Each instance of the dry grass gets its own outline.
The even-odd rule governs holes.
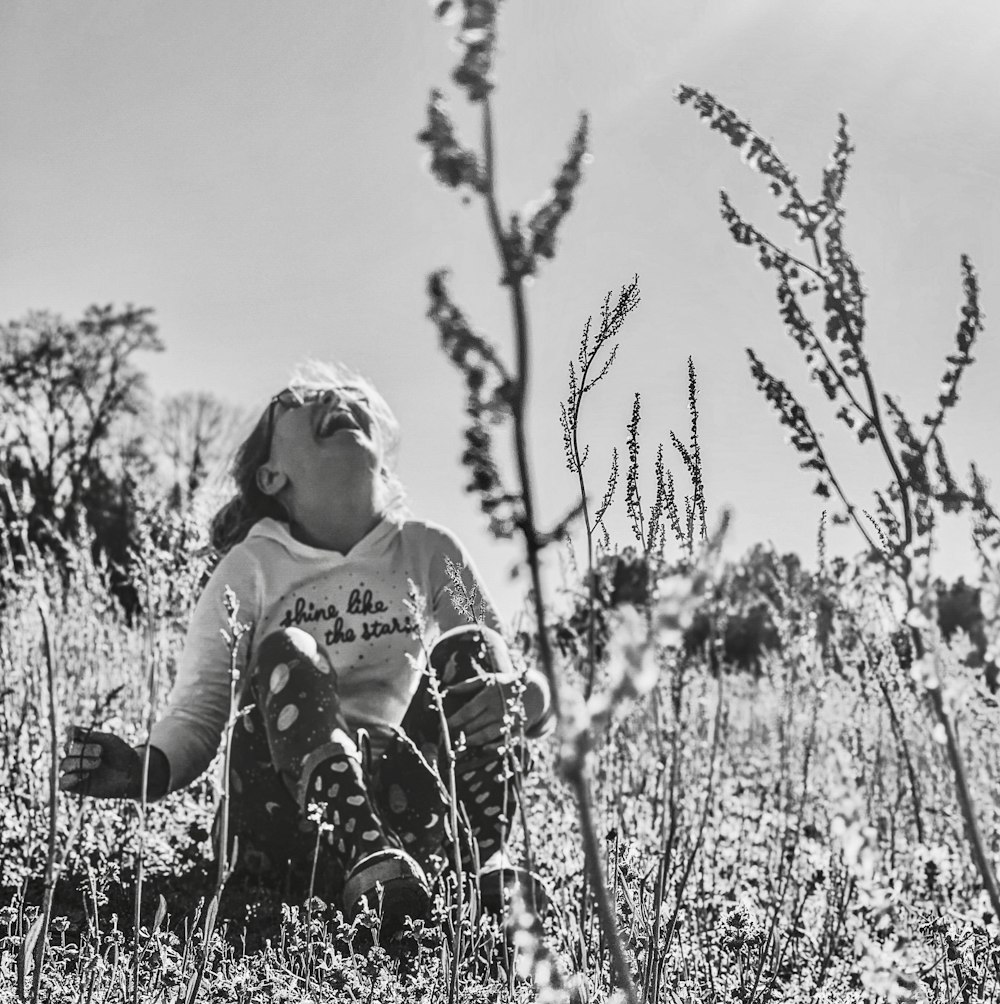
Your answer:
[[[996,924],[970,859],[948,765],[921,688],[892,654],[874,601],[879,586],[846,569],[837,585],[842,655],[881,652],[880,659],[835,674],[817,639],[814,599],[789,594],[778,626],[782,641],[760,677],[710,675],[702,658],[666,655],[659,684],[640,704],[620,709],[591,741],[591,781],[610,883],[637,988],[660,1000],[991,1000],[997,998]],[[65,865],[57,883],[38,999],[97,1001],[131,998],[139,972],[139,1001],[177,1000],[197,965],[206,964],[201,1000],[306,1000],[306,977],[313,1000],[438,998],[448,991],[450,929],[430,926],[388,952],[363,950],[365,931],[346,927],[319,888],[307,926],[304,889],[262,889],[235,877],[223,896],[216,933],[203,945],[200,911],[215,887],[206,839],[216,793],[208,779],[148,809],[144,842],[145,878],[138,937],[132,924],[139,819],[132,804],[59,799],[56,844]],[[3,826],[2,993],[14,999],[19,973],[29,994],[34,972],[22,948],[42,905],[47,860],[51,750],[39,599],[47,593],[60,721],[108,722],[136,742],[146,713],[144,668],[150,636],[166,675],[177,653],[185,611],[158,605],[156,632],[124,622],[81,555],[81,572],[61,596],[51,569],[28,569],[0,615],[5,755],[0,776],[0,818]],[[609,961],[584,883],[575,800],[558,775],[556,740],[541,743],[526,788],[527,818],[538,866],[554,893],[544,949],[534,961],[535,984],[514,977],[495,925],[466,916],[459,999],[526,999],[542,989],[553,996],[606,993]],[[997,852],[995,703],[954,651],[944,648],[960,737],[990,855]],[[915,801],[902,753],[904,742],[920,789]],[[521,966],[529,970],[534,948],[526,942]],[[923,841],[917,839],[915,804],[919,803]],[[892,728],[887,696],[900,727]]]

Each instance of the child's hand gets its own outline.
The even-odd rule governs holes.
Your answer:
[[[461,706],[448,715],[448,725],[453,741],[464,731],[468,746],[483,746],[498,741],[503,734],[503,718],[510,710],[507,703],[512,693],[512,685],[519,679],[515,673],[478,677],[455,684],[448,688],[447,695],[449,705],[457,699],[462,701]]]
[[[113,734],[94,731],[71,725],[66,752],[59,765],[61,790],[102,798],[135,798],[140,796],[142,762],[140,754],[123,740]]]

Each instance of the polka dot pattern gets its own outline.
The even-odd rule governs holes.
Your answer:
[[[286,731],[292,726],[299,716],[299,708],[294,704],[287,704],[280,712],[277,717],[276,726],[278,731]]]
[[[512,783],[502,779],[507,773],[503,758],[472,748],[459,753],[456,764],[456,788],[464,811],[460,815],[482,851],[487,840],[494,847],[506,839],[516,806],[516,794]],[[468,698],[449,695],[451,686],[489,674],[509,672],[513,669],[505,643],[497,633],[476,625],[469,625],[443,633],[430,650],[428,661],[442,688],[446,715],[454,713]],[[427,677],[422,677],[400,727],[419,749],[428,751],[428,760],[436,765],[442,777],[446,768],[440,751],[441,739],[438,715]],[[473,866],[467,837],[461,843],[466,867]]]
[[[393,784],[388,787],[387,798],[388,804],[393,813],[400,813],[406,810],[408,806],[408,801],[406,794],[401,785],[397,784]]]
[[[369,779],[362,771],[361,757],[352,732],[341,716],[335,668],[313,637],[297,629],[286,629],[262,640],[243,700],[242,726],[233,733],[233,762],[236,777],[231,778],[231,834],[238,835],[241,861],[274,859],[296,854],[309,864],[316,847],[314,823],[299,833],[309,802],[322,804],[330,829],[325,832],[320,856],[347,868],[360,855],[385,846],[404,846],[420,862],[451,858],[445,842],[448,805],[438,763],[440,739],[437,711],[428,697],[429,684],[423,676],[402,724],[407,742],[397,750],[399,765],[388,768],[389,748]],[[482,859],[505,840],[517,807],[513,783],[502,780],[505,765],[497,758],[484,760],[483,750],[473,749],[458,754],[456,777],[464,831],[473,835]],[[486,672],[503,671],[505,656],[490,633],[476,627],[447,632],[432,649],[429,660],[448,700],[448,687]],[[321,752],[329,749],[329,758],[314,767]],[[464,858],[470,858],[467,838],[462,840]],[[461,706],[456,694],[447,712]]]
[[[290,674],[290,669],[287,663],[279,663],[271,672],[269,680],[269,690],[272,695],[280,693],[284,689],[288,682]]]

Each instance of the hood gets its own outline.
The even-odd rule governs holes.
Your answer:
[[[246,539],[248,543],[259,540],[266,540],[275,543],[291,557],[308,560],[319,560],[342,559],[349,556],[353,559],[363,554],[380,553],[398,524],[390,517],[385,516],[345,555],[340,552],[311,546],[294,538],[285,522],[269,517],[259,520],[250,530]]]

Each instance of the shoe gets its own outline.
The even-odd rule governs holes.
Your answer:
[[[378,884],[382,885],[381,915],[381,928],[383,939],[389,937],[401,928],[405,917],[419,919],[428,917],[431,902],[429,884],[421,866],[407,853],[395,848],[387,848],[367,855],[358,860],[349,871],[344,886],[343,901],[347,918],[351,921],[362,908],[365,899],[372,910],[379,910]]]
[[[484,863],[479,874],[481,902],[484,909],[502,915],[508,911],[516,890],[525,906],[538,918],[543,916],[549,906],[549,896],[539,875],[523,867],[515,864],[502,852],[497,852]]]

